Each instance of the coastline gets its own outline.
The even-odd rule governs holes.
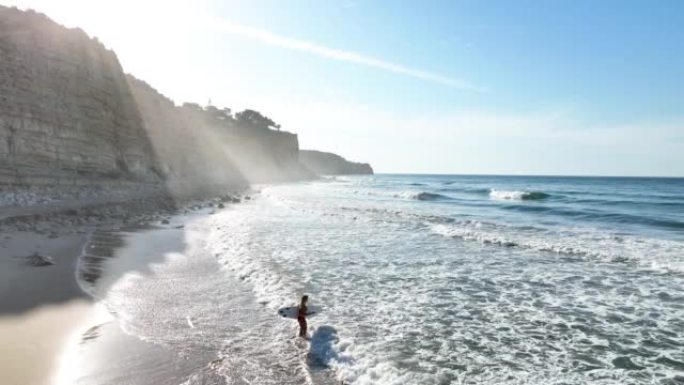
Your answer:
[[[124,246],[122,240],[128,232],[134,232],[157,224],[161,227],[180,227],[173,218],[187,212],[224,207],[224,203],[235,203],[241,199],[227,195],[219,198],[191,201],[179,205],[162,202],[143,211],[139,202],[115,202],[91,208],[81,206],[76,213],[65,212],[65,208],[54,204],[39,215],[35,214],[35,207],[15,208],[11,211],[3,207],[3,212],[17,214],[4,216],[0,222],[3,231],[0,237],[0,340],[4,341],[0,349],[0,370],[3,374],[3,383],[9,385],[29,385],[70,384],[68,367],[75,365],[66,357],[82,343],[83,337],[94,326],[105,325],[109,342],[116,341],[114,346],[131,348],[139,358],[151,359],[156,366],[166,361],[173,362],[172,358],[156,347],[127,335],[121,331],[108,313],[82,284],[89,281],[88,275],[99,269],[91,261],[105,261]],[[142,260],[134,263],[141,267],[150,261]],[[33,260],[36,255],[42,259]],[[115,273],[125,274],[124,270]]]
[[[90,293],[107,313],[107,317],[91,319],[84,333],[77,334],[63,345],[55,385],[64,385],[76,383],[99,385],[124,383],[134,385],[183,383],[194,378],[210,379],[213,384],[223,384],[223,378],[211,370],[211,363],[217,359],[216,350],[202,351],[173,350],[164,340],[159,341],[138,330],[135,317],[120,308],[119,303],[139,296],[121,295],[120,290],[132,281],[155,282],[156,270],[182,255],[188,247],[186,225],[195,218],[203,218],[215,213],[214,209],[203,209],[171,216],[165,224],[133,228],[125,228],[115,232],[95,232],[79,267],[84,290]],[[154,306],[146,307],[157,321],[156,312],[161,310]]]

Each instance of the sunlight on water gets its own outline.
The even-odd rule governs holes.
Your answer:
[[[644,383],[672,384],[682,380],[684,365],[684,245],[681,232],[682,182],[666,180],[652,182],[646,190],[637,186],[642,181],[561,178],[453,177],[377,176],[333,179],[307,183],[263,187],[252,201],[192,220],[183,231],[184,247],[141,275],[128,274],[108,291],[107,302],[117,313],[125,331],[188,356],[206,354],[218,357],[190,377],[188,384],[212,383],[218,374],[226,383],[399,384],[611,384]],[[325,311],[309,320],[311,343],[295,339],[296,323],[276,316],[280,307],[293,305],[304,292]],[[493,191],[509,191],[502,196],[492,196]]]

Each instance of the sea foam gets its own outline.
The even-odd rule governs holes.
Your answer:
[[[550,195],[543,192],[531,191],[515,191],[500,190],[492,189],[489,194],[490,198],[497,200],[542,200],[548,198]]]

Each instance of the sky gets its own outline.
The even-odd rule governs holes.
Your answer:
[[[684,176],[684,1],[611,0],[505,1],[470,0],[430,1],[313,0],[171,1],[16,0],[2,3],[39,10],[69,28],[78,26],[116,52],[125,71],[143,79],[179,104],[187,101],[239,110],[252,107],[281,124],[284,130],[298,133],[301,148],[335,152],[351,160],[370,162],[377,172],[553,175]]]

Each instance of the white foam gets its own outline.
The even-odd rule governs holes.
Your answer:
[[[549,196],[541,192],[511,190],[513,191],[505,190],[500,190],[492,189],[489,194],[490,198],[497,200],[530,200],[543,199]]]
[[[186,270],[213,258],[225,268],[200,280],[201,292],[192,286],[182,292],[174,286],[164,285],[163,289],[194,296],[203,307],[179,313],[177,339],[222,335],[220,374],[245,374],[245,382],[273,383],[294,377],[302,383],[393,384],[481,383],[486,384],[617,384],[635,382],[634,371],[616,370],[611,362],[620,352],[644,346],[644,342],[674,334],[684,326],[680,298],[684,298],[684,274],[661,274],[682,257],[682,243],[608,233],[597,229],[536,227],[521,229],[478,216],[476,221],[446,218],[428,204],[410,204],[398,199],[368,201],[353,194],[356,184],[325,183],[268,187],[250,203],[232,206],[211,216],[204,232],[207,253],[178,261],[173,271]],[[211,324],[218,316],[205,303],[244,294],[218,280],[221,274],[237,278],[262,305],[234,323]],[[291,337],[296,334],[296,322],[281,319],[275,312],[281,306],[293,305],[304,292],[325,311],[309,320],[314,338],[309,346]],[[674,375],[672,370],[636,354],[631,360],[646,369],[638,372],[639,380],[648,381]],[[681,359],[676,346],[650,347],[657,354]],[[336,380],[327,382],[311,379],[318,373],[332,373]],[[670,264],[668,268],[652,271],[648,261]],[[245,305],[220,317],[244,315]],[[159,320],[175,315],[164,310],[162,318],[147,318],[160,327]],[[141,303],[135,303],[134,311],[149,312]],[[136,301],[135,296],[125,295],[121,300]],[[278,364],[263,365],[264,357]],[[155,336],[172,339],[154,329]],[[188,314],[196,329],[188,328]]]
[[[452,224],[435,224],[431,226],[431,231],[444,236],[458,238],[487,245],[493,245],[505,247],[516,247],[592,259],[598,262],[631,262],[636,263],[642,268],[659,270],[666,272],[684,272],[684,251],[681,243],[673,241],[624,235],[620,236],[596,229],[592,230],[584,229],[549,230],[542,232],[526,232],[502,226],[497,226],[490,224],[485,226],[480,222],[463,221]]]

